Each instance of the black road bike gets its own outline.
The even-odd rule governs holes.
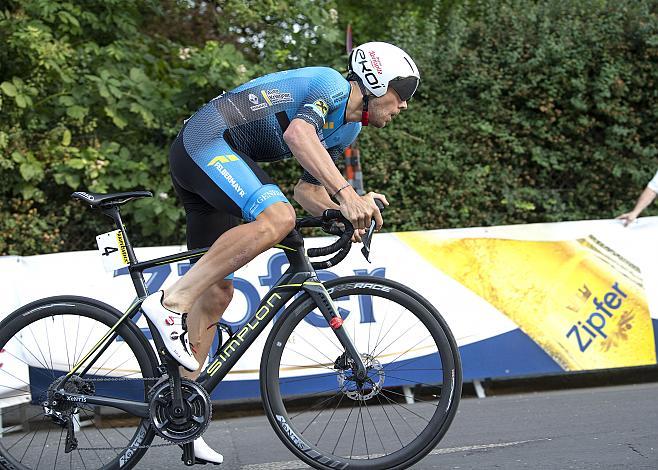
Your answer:
[[[111,194],[75,192],[74,196],[112,218],[125,243],[121,248],[129,261],[128,269],[138,297],[124,313],[101,301],[79,296],[57,296],[35,301],[16,310],[0,323],[0,350],[26,370],[29,377],[0,366],[0,397],[27,396],[29,400],[20,414],[0,436],[0,467],[7,469],[81,468],[124,469],[134,467],[151,446],[181,445],[185,465],[195,464],[192,441],[203,434],[211,419],[212,405],[209,395],[273,321],[264,345],[259,374],[263,406],[274,431],[291,452],[307,464],[318,469],[405,469],[430,453],[446,432],[457,411],[462,385],[461,363],[456,342],[441,315],[424,297],[398,282],[375,276],[348,276],[320,283],[315,270],[332,267],[348,254],[353,228],[339,211],[327,210],[322,216],[297,219],[296,229],[276,247],[283,249],[290,266],[267,294],[247,322],[232,331],[218,327],[222,343],[196,382],[180,377],[178,364],[168,355],[156,328],[147,320],[153,345],[134,321],[147,292],[143,272],[150,267],[201,257],[208,249],[193,250],[148,261],[138,262],[122,222],[119,207],[132,199],[151,196],[146,190]],[[340,238],[327,247],[306,250],[297,228],[318,227]],[[368,257],[374,222],[364,241],[363,253]],[[311,262],[309,257],[334,255],[330,260]],[[164,441],[152,441],[159,435]]]

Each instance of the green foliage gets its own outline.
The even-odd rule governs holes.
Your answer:
[[[209,34],[202,42],[192,33],[209,6],[182,1],[165,2],[122,0],[84,1],[31,0],[10,2],[0,13],[0,108],[0,172],[2,204],[0,208],[0,254],[28,254],[93,247],[94,235],[110,228],[107,221],[68,198],[73,190],[108,192],[146,188],[154,192],[155,198],[130,204],[124,211],[135,244],[180,243],[184,238],[184,216],[170,182],[167,156],[168,148],[184,119],[207,100],[264,72],[309,60],[312,44],[322,46],[335,35],[326,2],[318,2],[309,8],[300,8],[304,2],[221,2],[209,24],[216,32],[230,29],[227,21],[248,25],[250,37],[235,27],[229,35]],[[299,31],[288,34],[281,26],[284,21],[301,23]],[[161,29],[169,22],[165,35]]]
[[[655,1],[561,1],[485,0],[462,2],[447,13],[438,5],[422,29],[414,27],[416,20],[402,18],[393,33],[395,42],[408,49],[418,64],[423,77],[417,100],[384,132],[367,129],[361,144],[367,184],[391,195],[397,208],[387,214],[388,229],[414,229],[553,221],[612,217],[629,209],[656,169],[657,108],[656,81],[658,74],[658,25]]]
[[[109,222],[68,198],[72,190],[111,191],[150,189],[157,197],[130,203],[124,212],[135,245],[179,243],[184,239],[184,217],[168,176],[167,151],[183,120],[214,96],[263,73],[306,65],[326,65],[345,70],[344,27],[353,24],[355,44],[373,40],[389,40],[410,51],[422,71],[422,85],[407,111],[384,130],[366,128],[359,139],[367,188],[387,193],[393,205],[386,215],[386,229],[404,230],[609,217],[629,209],[656,168],[658,45],[656,3],[652,0],[584,0],[580,2],[540,0],[455,0],[410,2],[322,0],[188,2],[184,0],[68,0],[5,0],[0,16],[0,254],[28,254],[92,248],[95,234],[110,229]],[[268,165],[267,170],[289,195],[301,170],[291,161]]]

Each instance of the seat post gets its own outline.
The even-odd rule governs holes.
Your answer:
[[[101,208],[102,213],[111,218],[115,223],[116,228],[121,231],[126,248],[129,260],[131,266],[138,262],[136,256],[121,218],[119,206],[115,205],[110,205]],[[129,269],[130,275],[139,298],[148,295],[144,278],[142,272],[133,271]]]

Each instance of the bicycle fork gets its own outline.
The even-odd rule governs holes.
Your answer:
[[[322,283],[315,278],[312,278],[303,283],[302,287],[313,299],[340,342],[354,362],[355,368],[356,379],[363,382],[367,377],[367,369],[362,359],[346,329],[343,326],[343,320],[338,311],[330,295]]]

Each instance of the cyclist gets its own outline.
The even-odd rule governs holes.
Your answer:
[[[274,73],[250,81],[213,99],[186,121],[170,149],[170,166],[173,183],[186,211],[188,249],[212,246],[186,274],[166,290],[151,294],[141,308],[158,329],[169,352],[187,370],[189,378],[197,378],[213,341],[215,325],[232,299],[233,292],[232,273],[286,237],[295,226],[295,212],[282,192],[256,162],[270,162],[294,156],[305,170],[294,189],[294,198],[309,214],[318,215],[326,208],[337,208],[356,227],[355,241],[360,241],[360,236],[373,218],[379,230],[384,222],[374,202],[375,196],[388,204],[384,195],[371,192],[363,196],[357,194],[337,169],[335,161],[354,140],[364,124],[382,128],[404,109],[418,87],[420,76],[414,61],[400,48],[384,42],[370,42],[353,49],[349,59],[347,79],[329,67],[310,67]],[[224,459],[200,438],[193,443],[196,457],[203,462],[218,464]],[[240,218],[249,223],[238,226]]]

